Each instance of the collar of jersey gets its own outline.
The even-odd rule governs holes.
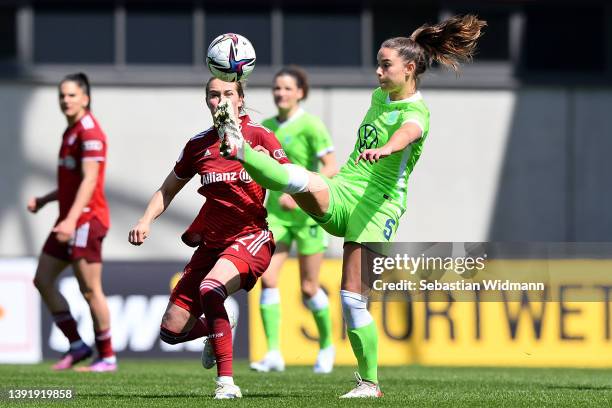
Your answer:
[[[305,113],[304,109],[300,107],[293,115],[284,122],[280,123],[276,117],[275,118],[279,128],[280,128],[294,121],[304,114]]]
[[[386,98],[386,103],[388,104],[405,103],[409,103],[418,101],[422,99],[422,96],[419,90],[417,92],[408,98],[396,101],[391,101],[388,94]]]

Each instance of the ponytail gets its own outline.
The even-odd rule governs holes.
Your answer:
[[[471,60],[475,51],[478,38],[482,35],[482,28],[486,26],[486,21],[478,19],[475,15],[466,15],[462,16],[454,16],[434,25],[425,24],[417,29],[408,37],[398,37],[389,39],[383,42],[381,48],[394,48],[405,61],[414,61],[416,65],[415,76],[422,74],[435,62],[447,67],[457,72],[461,62],[466,62]]]
[[[473,56],[478,38],[482,35],[481,30],[486,25],[485,21],[479,19],[473,15],[466,15],[464,16],[455,16],[435,25],[424,25],[413,32],[410,38],[424,49],[428,67],[435,61],[458,72],[460,62],[470,61]]]
[[[70,74],[65,76],[60,83],[60,85],[66,82],[73,82],[77,84],[89,98],[88,104],[86,107],[89,111],[91,108],[91,102],[90,83],[88,79],[87,75],[81,72]]]

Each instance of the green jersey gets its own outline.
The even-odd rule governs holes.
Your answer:
[[[408,178],[421,154],[424,142],[429,130],[429,111],[419,91],[411,97],[400,101],[390,101],[387,93],[378,87],[373,93],[371,104],[358,130],[358,139],[348,161],[341,169],[335,179],[347,181],[360,195],[379,195],[388,201],[396,205],[402,214],[406,209],[406,195]],[[365,160],[355,164],[356,159],[360,153],[367,149],[379,148],[386,144],[395,131],[408,122],[416,123],[422,130],[422,136],[403,150],[395,153],[372,164]]]
[[[283,123],[279,123],[275,117],[264,120],[261,125],[273,131],[281,144],[290,161],[311,171],[318,171],[320,158],[334,150],[331,138],[323,122],[317,117],[304,111],[300,108],[293,116]],[[278,202],[281,192],[269,191],[266,207],[268,211],[270,221],[288,225],[296,226],[310,224],[316,223],[299,208],[292,211],[286,211],[281,208]]]

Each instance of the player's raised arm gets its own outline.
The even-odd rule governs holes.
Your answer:
[[[182,179],[177,177],[173,170],[168,175],[160,188],[152,196],[143,215],[137,223],[129,232],[128,241],[134,245],[141,245],[149,234],[151,222],[162,214],[168,207],[175,196],[187,183],[190,179]]]

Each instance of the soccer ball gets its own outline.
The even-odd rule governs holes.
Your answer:
[[[208,48],[206,60],[207,65],[213,76],[224,81],[230,82],[239,81],[247,78],[254,68],[256,59],[255,51],[249,40],[239,34],[227,33],[219,36],[212,41]]]

